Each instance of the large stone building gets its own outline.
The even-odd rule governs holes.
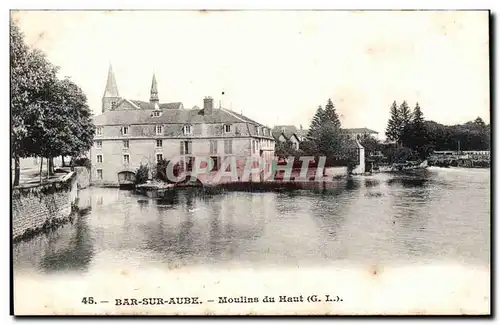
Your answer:
[[[93,146],[90,152],[90,157],[92,164],[91,183],[98,185],[117,185],[122,182],[130,181],[141,164],[149,166],[152,171],[158,161],[180,159],[181,167],[188,171],[192,169],[195,156],[211,157],[215,163],[213,171],[221,167],[221,161],[227,157],[235,157],[239,163],[249,157],[261,157],[270,162],[274,156],[274,139],[269,128],[240,114],[220,107],[215,108],[211,97],[203,98],[203,108],[185,109],[181,102],[160,103],[159,99],[156,79],[153,75],[149,102],[125,99],[120,96],[113,71],[110,67],[106,86],[102,100],[102,114],[95,116],[96,133]]]

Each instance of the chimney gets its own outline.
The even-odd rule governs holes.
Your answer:
[[[205,97],[204,100],[204,113],[205,115],[209,115],[212,114],[213,108],[213,98],[211,97]]]

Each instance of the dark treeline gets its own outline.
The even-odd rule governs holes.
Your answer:
[[[365,140],[361,143],[373,150],[379,150],[385,152],[391,162],[410,160],[426,159],[433,151],[446,150],[460,151],[469,150],[490,150],[490,125],[486,125],[484,121],[479,117],[472,121],[467,122],[463,124],[449,126],[440,124],[433,121],[425,121],[421,107],[417,104],[411,110],[405,100],[399,105],[394,101],[390,108],[391,115],[387,125],[386,132],[387,142],[393,144],[392,148],[386,144],[377,145],[374,141]]]
[[[476,150],[480,151],[485,150],[490,150],[490,145],[491,133],[490,124],[486,125],[480,117],[477,117],[474,121],[470,121],[464,124],[448,126],[437,123],[433,121],[426,121],[425,125],[429,135],[429,140],[432,145],[434,150],[460,150],[464,151],[471,150]]]

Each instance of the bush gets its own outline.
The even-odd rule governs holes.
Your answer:
[[[72,160],[72,164],[70,164],[74,167],[75,166],[82,166],[84,167],[91,168],[91,160],[86,157],[81,157]]]
[[[146,183],[149,177],[149,167],[145,165],[141,164],[137,170],[136,172],[135,181],[136,184],[142,184]]]
[[[166,169],[168,165],[168,161],[164,159],[163,159],[159,161],[156,166],[156,179],[166,182],[168,181],[167,172],[166,174]]]
[[[420,158],[419,153],[409,148],[403,147],[401,148],[397,148],[393,153],[391,158],[391,162],[394,163],[404,163],[408,161],[416,161],[420,160]]]

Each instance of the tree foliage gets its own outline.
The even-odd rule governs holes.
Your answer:
[[[324,120],[324,111],[321,105],[317,108],[315,115],[313,116],[307,136],[308,139],[312,139],[317,138],[319,130],[320,130],[322,125],[322,121]]]
[[[335,129],[340,129],[341,125],[338,115],[336,112],[333,102],[329,98],[328,100],[324,110],[324,117],[326,122],[330,124]]]
[[[142,164],[137,168],[135,178],[135,184],[143,184],[147,182],[149,177],[149,167],[146,165]]]
[[[425,124],[428,140],[428,144],[435,150],[458,150],[460,145],[460,150],[490,150],[491,142],[491,129],[490,125],[486,125],[480,118],[474,121],[470,121],[463,124],[447,126],[433,121],[426,121]]]
[[[396,101],[395,100],[391,106],[390,110],[390,114],[391,113],[389,121],[385,132],[387,140],[395,142],[399,141],[400,134],[401,132],[400,127],[401,129],[401,124],[400,117]]]
[[[360,144],[362,145],[365,150],[365,156],[370,156],[368,155],[374,154],[381,150],[381,144],[378,140],[371,136],[366,134],[362,136],[359,140]]]
[[[294,148],[293,143],[289,140],[285,140],[287,141],[278,141],[275,145],[275,155],[279,158],[287,158],[290,156],[296,156],[298,155],[298,151]]]
[[[411,146],[410,142],[413,136],[412,133],[412,119],[413,115],[406,101],[403,101],[398,110],[399,114],[400,123],[401,123],[399,127],[400,131],[399,138],[399,143],[404,146],[409,147]]]
[[[406,137],[403,141],[408,147],[412,148],[418,152],[422,151],[427,143],[428,143],[427,134],[425,126],[425,122],[422,111],[418,103],[417,103],[412,115],[412,119],[409,125],[407,134],[406,132]]]
[[[57,76],[58,68],[51,64],[41,51],[29,48],[25,43],[24,36],[15,23],[11,22],[10,29],[11,97],[11,154],[15,161],[15,173],[14,186],[19,183],[19,158],[38,156],[49,158],[67,155],[78,156],[89,150],[92,145],[95,128],[91,119],[91,112],[87,104],[87,100],[81,89],[69,79],[59,80]]]
[[[389,142],[394,142],[398,148],[403,150],[396,150],[392,147],[388,156],[393,161],[399,161],[402,159],[413,159],[417,156],[421,159],[425,159],[435,150],[478,150],[490,150],[490,126],[485,124],[483,120],[479,117],[472,121],[459,125],[447,126],[431,121],[426,121],[420,105],[417,103],[413,111],[410,111],[405,100],[398,109],[395,101],[391,107],[391,115],[388,122],[386,130],[386,137]]]
[[[353,143],[343,136],[341,129],[341,123],[332,100],[328,99],[325,109],[319,106],[313,118],[306,138],[301,144],[300,153],[305,155],[316,156],[324,156],[327,158],[327,162],[345,160],[352,155]]]
[[[42,53],[36,50],[32,50],[25,44],[24,37],[17,25],[11,22],[10,29],[10,60],[11,82],[11,125],[12,155],[15,157],[27,157],[40,154],[36,147],[41,141],[33,138],[34,128],[44,128],[45,109],[48,103],[45,97],[48,88],[53,84],[56,79],[57,68],[50,64]]]

